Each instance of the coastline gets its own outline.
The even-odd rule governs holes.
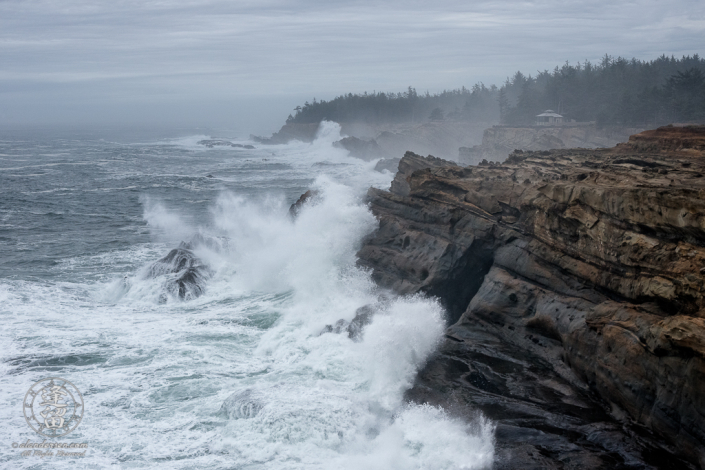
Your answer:
[[[639,134],[612,149],[576,149],[512,153],[505,163],[463,168],[453,163],[406,153],[389,191],[370,189],[368,203],[381,224],[358,253],[360,265],[371,270],[377,284],[407,294],[422,292],[439,297],[451,314],[445,342],[419,375],[407,399],[438,404],[456,410],[478,409],[497,423],[497,468],[634,468],[687,468],[705,463],[705,410],[699,398],[705,386],[705,304],[702,267],[705,262],[705,167],[703,163],[705,128],[664,128]]]

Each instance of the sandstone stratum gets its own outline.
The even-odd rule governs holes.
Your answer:
[[[406,152],[390,190],[369,189],[369,205],[380,226],[364,243],[358,254],[360,265],[370,269],[377,284],[403,294],[422,292],[439,297],[449,314],[445,341],[420,373],[407,399],[441,405],[472,421],[477,409],[496,424],[497,469],[564,469],[705,468],[705,127],[667,127],[641,133],[612,149],[568,149],[512,153],[504,163],[463,167],[448,161]]]
[[[630,135],[641,132],[643,128],[634,128],[614,126],[598,127],[594,124],[586,125],[580,124],[553,126],[513,127],[505,126],[493,126],[484,131],[481,144],[471,147],[459,147],[458,160],[464,165],[475,165],[485,159],[491,161],[503,161],[513,149],[534,150],[562,149],[579,147],[584,148],[594,148],[611,147],[619,143],[627,141]]]

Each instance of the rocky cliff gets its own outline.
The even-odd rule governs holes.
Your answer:
[[[565,125],[553,127],[516,127],[496,126],[486,129],[483,134],[481,144],[473,147],[460,147],[458,160],[464,164],[477,164],[484,159],[491,161],[503,161],[514,149],[527,150],[543,150],[573,148],[599,148],[610,147],[622,142],[626,142],[630,135],[640,132],[642,129],[615,127],[598,128],[594,125]]]
[[[504,163],[469,167],[407,153],[389,192],[371,188],[367,197],[380,225],[358,253],[360,265],[370,268],[377,283],[401,293],[423,292],[439,297],[447,307],[449,326],[444,344],[419,375],[408,399],[442,405],[469,418],[478,410],[496,422],[497,468],[705,468],[705,180],[705,128],[661,128],[638,135],[614,149],[579,149],[513,153]]]

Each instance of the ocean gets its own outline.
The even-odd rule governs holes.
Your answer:
[[[0,468],[336,469],[480,469],[492,464],[493,428],[491,421],[462,422],[438,407],[404,402],[404,394],[444,334],[444,312],[436,300],[420,296],[400,297],[376,288],[368,272],[356,267],[355,253],[378,223],[363,201],[368,187],[388,188],[393,174],[374,171],[375,162],[364,162],[331,145],[341,138],[338,124],[323,122],[315,142],[265,146],[237,136],[217,135],[239,145],[254,145],[253,149],[198,144],[212,135],[100,132],[0,131],[0,397]],[[23,404],[32,385],[51,376],[67,380],[81,393],[84,405],[80,423],[65,437],[47,438],[31,429]],[[180,295],[173,283],[179,274],[154,270],[155,263],[183,243],[204,268],[200,295]],[[41,455],[18,446],[27,442],[87,443],[83,456]],[[364,305],[374,315],[359,338],[329,330],[340,320],[351,321]],[[289,206],[310,188],[319,193],[292,218]]]

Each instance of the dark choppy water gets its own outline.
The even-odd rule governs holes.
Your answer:
[[[375,228],[376,222],[360,199],[369,185],[387,187],[392,175],[373,172],[374,163],[363,162],[330,145],[340,137],[338,125],[327,123],[313,144],[295,143],[247,150],[229,147],[208,149],[196,143],[207,135],[160,139],[148,135],[107,137],[44,132],[0,132],[0,281],[2,440],[0,464],[3,468],[157,468],[480,468],[492,460],[491,428],[486,425],[473,430],[432,407],[404,405],[402,397],[419,367],[435,347],[443,329],[440,306],[423,298],[397,298],[376,307],[378,312],[360,343],[336,334],[318,335],[323,327],[342,318],[352,320],[357,308],[377,301],[377,293],[367,274],[355,268],[355,253],[363,236]],[[85,417],[77,429],[60,441],[89,443],[85,458],[23,457],[10,443],[41,440],[26,424],[22,411],[23,396],[34,382],[53,375],[70,380],[85,395]],[[212,270],[203,296],[187,301],[163,294],[167,277],[148,278],[145,273],[150,264],[196,233],[222,241],[222,248],[200,246],[194,252]],[[322,197],[292,221],[287,207],[309,188],[318,188]]]

